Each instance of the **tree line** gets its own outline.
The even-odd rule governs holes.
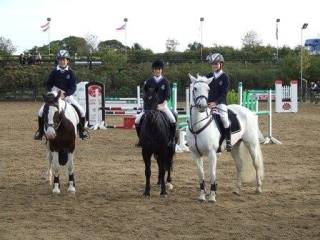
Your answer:
[[[38,97],[44,90],[44,84],[54,64],[54,54],[61,48],[67,49],[71,55],[71,66],[76,72],[80,81],[98,81],[106,84],[106,96],[133,96],[137,85],[141,85],[151,74],[151,62],[156,59],[162,59],[165,63],[165,75],[172,82],[178,82],[179,94],[183,95],[189,82],[188,73],[205,75],[211,71],[210,66],[205,63],[205,57],[212,52],[219,52],[224,55],[226,62],[225,71],[229,74],[231,82],[231,88],[236,89],[239,82],[243,82],[246,89],[258,88],[262,89],[273,88],[274,80],[281,79],[287,82],[293,79],[299,79],[300,73],[300,47],[292,49],[284,46],[278,49],[279,59],[275,55],[277,49],[271,46],[264,46],[254,39],[243,39],[244,44],[241,49],[225,46],[218,46],[206,47],[197,42],[190,43],[187,50],[179,52],[175,50],[171,43],[170,50],[163,53],[154,53],[149,49],[143,48],[140,44],[136,43],[129,47],[116,40],[108,40],[97,43],[95,36],[88,36],[84,38],[72,36],[59,40],[50,42],[50,50],[52,54],[48,57],[49,46],[45,45],[40,47],[36,46],[26,51],[25,54],[34,54],[41,53],[43,65],[20,66],[13,55],[14,48],[8,39],[0,38],[0,52],[0,98],[11,98]],[[309,56],[309,52],[303,49],[303,60],[304,78],[314,82],[320,79],[320,56]],[[89,60],[100,60],[103,64],[92,66],[90,70],[87,65],[75,65],[75,60]]]

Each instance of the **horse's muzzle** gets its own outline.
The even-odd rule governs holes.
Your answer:
[[[54,128],[52,127],[48,127],[46,132],[45,133],[46,138],[49,139],[54,139],[56,137],[56,133]]]

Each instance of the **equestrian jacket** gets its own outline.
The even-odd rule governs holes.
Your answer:
[[[47,91],[51,91],[51,90],[54,86],[64,91],[66,96],[70,96],[71,95],[75,92],[76,88],[77,79],[75,74],[71,68],[67,68],[65,71],[57,70],[59,69],[54,69],[50,74],[47,83]]]
[[[169,81],[162,77],[159,81],[159,82],[156,81],[154,77],[150,78],[145,82],[144,89],[145,94],[150,88],[154,88],[157,93],[157,95],[159,99],[159,104],[162,104],[165,100],[169,100],[170,98],[170,86]]]
[[[227,94],[229,86],[229,77],[223,72],[221,75],[216,78],[215,77],[213,73],[208,74],[207,77],[208,78],[212,78],[213,76],[213,79],[209,85],[210,89],[208,97],[208,102],[214,102],[217,104],[227,104],[226,97],[227,99]]]

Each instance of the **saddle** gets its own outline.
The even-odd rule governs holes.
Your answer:
[[[237,114],[232,111],[233,110],[228,109],[228,117],[230,122],[231,134],[233,134],[241,131],[241,128],[240,123],[237,117]],[[221,138],[220,136],[219,145],[220,147],[222,143],[225,138],[225,133],[224,128],[220,115],[217,113],[213,112],[212,115],[215,122],[220,132]]]

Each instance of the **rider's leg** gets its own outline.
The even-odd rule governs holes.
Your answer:
[[[176,128],[176,120],[174,115],[170,109],[165,105],[163,109],[160,111],[163,111],[165,113],[169,120],[170,124],[170,140],[169,145],[175,146],[175,142]]]
[[[231,140],[231,131],[230,124],[228,116],[227,107],[225,104],[220,104],[216,107],[218,107],[220,115],[224,128],[226,140],[226,149],[229,153],[232,149]]]
[[[44,134],[44,123],[43,114],[43,110],[44,104],[40,109],[38,113],[38,129],[35,134],[34,139],[37,140],[42,140],[42,138]]]
[[[78,111],[77,112],[79,116],[80,121],[79,122],[78,127],[79,133],[79,137],[83,140],[88,139],[89,137],[87,131],[85,129],[85,124],[86,120],[85,116],[85,112],[81,105],[72,97],[74,96],[67,96],[65,99],[65,101],[71,104],[76,107]]]

